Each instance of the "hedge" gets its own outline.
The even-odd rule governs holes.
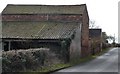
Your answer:
[[[35,49],[21,50],[16,50],[6,51],[8,52],[3,51],[2,56],[2,72],[24,72],[28,70],[33,71],[37,69],[38,67],[41,68],[46,64],[47,64],[47,60],[48,62],[47,58],[50,58],[47,56],[51,56],[48,54],[50,54],[49,49],[45,48],[37,48],[39,49]]]

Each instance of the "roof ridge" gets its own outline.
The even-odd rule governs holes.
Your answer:
[[[42,4],[9,4],[6,6],[84,6],[85,5],[86,7],[86,4],[76,4],[64,5],[54,5]]]
[[[30,4],[8,4],[4,9],[2,12],[2,14],[24,14],[28,13],[29,15],[29,13],[36,14],[42,14],[43,13],[50,14],[48,13],[53,14],[51,13],[56,14],[54,13],[59,14],[83,14],[86,7],[86,4],[76,5],[40,5],[34,4],[36,5]]]

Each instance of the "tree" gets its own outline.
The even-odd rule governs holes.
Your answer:
[[[95,25],[95,21],[94,20],[90,20],[89,23],[89,28],[99,28],[99,26]]]
[[[108,44],[108,37],[106,33],[107,32],[102,32],[102,48],[107,48]]]
[[[112,41],[112,43],[115,43],[115,37],[111,36],[108,36],[108,40]]]
[[[108,41],[112,41],[112,46],[115,46],[116,45],[115,40],[115,36],[110,36],[112,35],[109,36],[105,33],[107,32],[102,32],[102,41],[103,47],[107,47],[106,46],[108,43]]]
[[[108,43],[108,39],[107,41],[108,37],[106,33],[107,32],[102,32],[102,42],[104,43]]]

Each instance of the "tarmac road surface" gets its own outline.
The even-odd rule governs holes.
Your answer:
[[[67,73],[70,74],[68,72],[72,73],[70,72],[118,72],[118,49],[120,49],[120,48],[111,48],[108,52],[100,56],[95,59],[85,63],[81,64],[71,67],[64,69],[58,71],[53,73],[54,74],[58,73],[67,74]],[[81,73],[80,73],[78,74],[83,74]],[[105,73],[101,73],[103,74]]]

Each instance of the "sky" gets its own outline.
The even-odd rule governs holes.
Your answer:
[[[90,20],[95,21],[95,25],[98,26],[99,26],[100,29],[101,27],[103,32],[106,32],[107,36],[108,35],[114,36],[115,34],[116,42],[118,42],[118,3],[120,0],[58,0],[60,1],[56,0],[32,0],[34,1],[26,0],[0,0],[0,13],[1,13],[3,9],[4,9],[7,4],[34,4],[41,5],[39,4],[46,5],[75,5],[86,4],[87,6],[87,8]]]

